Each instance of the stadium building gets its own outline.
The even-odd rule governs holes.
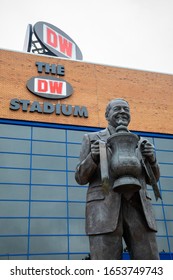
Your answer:
[[[42,259],[63,260],[85,259],[89,253],[89,247],[88,238],[85,234],[85,203],[87,186],[79,186],[74,179],[74,174],[84,133],[103,129],[107,124],[104,115],[106,106],[109,101],[117,97],[125,98],[129,102],[132,116],[130,130],[137,134],[148,138],[155,146],[161,172],[159,187],[163,199],[156,201],[151,186],[148,187],[148,192],[151,197],[158,227],[157,238],[161,259],[173,259],[173,253],[173,102],[173,75],[142,71],[83,62],[81,53],[70,37],[66,37],[67,42],[63,41],[66,35],[58,30],[54,31],[52,26],[47,24],[47,38],[37,35],[41,33],[45,35],[46,22],[42,26],[40,22],[35,28],[35,35],[40,43],[47,39],[47,45],[45,49],[34,46],[37,52],[19,52],[0,49],[1,71],[0,86],[1,90],[0,101],[1,108],[0,113],[0,259],[38,260]],[[128,253],[124,247],[123,259],[129,259]],[[58,58],[56,53],[58,46],[62,47],[57,51],[63,54]]]

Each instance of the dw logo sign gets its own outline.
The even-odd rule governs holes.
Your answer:
[[[61,99],[69,97],[73,93],[73,89],[71,85],[67,82],[64,80],[53,77],[37,76],[39,77],[32,77],[27,83],[27,85],[26,85],[30,92],[31,92],[36,95],[44,98],[53,99]]]
[[[82,60],[83,57],[81,51],[75,42],[64,32],[55,26],[46,22],[38,22],[33,26],[34,33],[39,42],[55,56],[68,58],[76,60]]]

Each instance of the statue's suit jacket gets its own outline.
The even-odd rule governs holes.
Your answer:
[[[91,155],[91,142],[98,140],[106,141],[110,135],[109,131],[106,127],[106,129],[96,132],[85,134],[83,140],[80,155],[80,159],[76,169],[75,177],[77,182],[81,185],[89,184],[87,193],[86,214],[86,233],[89,235],[102,234],[112,232],[115,230],[118,222],[119,213],[121,205],[121,194],[114,192],[110,185],[109,191],[105,193],[102,186],[101,174],[100,167],[100,163],[98,164],[95,163]],[[157,231],[154,214],[152,210],[151,199],[147,194],[146,185],[149,181],[149,178],[147,178],[147,174],[144,167],[140,178],[141,186],[139,193],[144,214],[149,228],[154,231]],[[151,166],[157,181],[160,175],[159,170],[157,163]]]

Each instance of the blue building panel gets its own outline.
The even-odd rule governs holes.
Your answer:
[[[89,131],[95,131],[99,128],[94,128],[74,126],[7,120],[0,120],[0,177],[0,259],[33,259],[71,260],[88,258],[89,248],[88,238],[85,234],[85,201],[87,186],[79,186],[74,179],[75,168],[77,163],[83,134]],[[157,238],[160,255],[161,260],[169,260],[173,259],[173,136],[169,135],[134,132],[140,135],[148,138],[154,144],[161,171],[159,186],[163,199],[156,202],[151,187],[147,188],[153,202],[153,206],[158,226]],[[128,253],[124,247],[123,259],[129,259]]]

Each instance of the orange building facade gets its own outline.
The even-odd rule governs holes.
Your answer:
[[[61,124],[77,125],[93,127],[106,127],[106,121],[104,115],[106,105],[112,99],[119,97],[125,98],[130,104],[132,119],[130,128],[133,130],[160,133],[173,134],[173,126],[171,120],[173,117],[173,76],[169,75],[129,69],[106,66],[78,61],[73,61],[65,59],[14,52],[1,50],[1,96],[3,96],[3,101],[1,107],[1,118],[52,123]],[[37,113],[37,109],[33,113],[29,113],[32,102],[37,101],[41,104],[45,101],[45,98],[39,97],[34,95],[27,89],[26,85],[28,80],[35,76],[54,77],[61,77],[51,73],[45,74],[45,67],[42,67],[42,73],[38,73],[38,68],[36,64],[38,61],[52,65],[62,65],[64,68],[64,74],[63,79],[72,85],[73,93],[69,98],[62,99],[57,102],[49,100],[50,103],[54,105],[58,103],[73,106],[87,106],[88,118],[83,117],[79,118],[72,115],[66,117],[61,112],[56,116],[56,112],[44,114]],[[22,100],[30,100],[30,105],[27,106],[27,112],[23,112],[22,109],[15,111],[9,110],[10,101],[15,98]]]

